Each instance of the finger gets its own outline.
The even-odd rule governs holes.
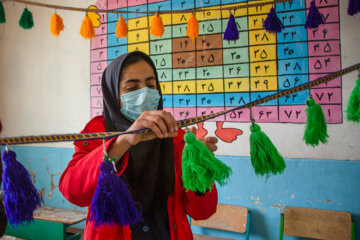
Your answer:
[[[217,145],[213,144],[206,144],[207,148],[211,151],[213,152],[217,150]]]
[[[152,131],[158,138],[162,138],[164,137],[160,129],[157,124],[153,121],[145,119],[142,119],[141,121],[141,125],[152,130]]]
[[[218,138],[216,137],[206,137],[205,139],[205,143],[206,142],[214,144],[218,142]]]
[[[171,133],[177,132],[177,126],[176,121],[172,114],[168,112],[164,111],[160,111],[162,112],[160,113],[162,117],[163,117],[169,132],[173,132]]]
[[[196,127],[193,127],[189,130],[195,135],[196,135],[197,131]]]
[[[163,137],[167,137],[167,134],[168,130],[163,118],[158,114],[153,113],[148,115],[147,116],[146,114],[145,119],[149,121],[153,121],[158,127],[160,130]]]

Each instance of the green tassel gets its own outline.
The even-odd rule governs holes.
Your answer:
[[[6,23],[5,13],[4,8],[1,0],[0,3],[0,24]]]
[[[262,132],[260,127],[257,123],[253,123],[250,127],[251,132],[250,141],[250,148],[251,162],[256,174],[259,175],[269,177],[271,173],[275,175],[278,173],[282,173],[286,167],[286,164],[282,156],[278,151],[269,138],[264,132]]]
[[[199,192],[204,193],[208,190],[212,188],[214,181],[218,182],[221,186],[225,184],[231,173],[231,168],[223,163],[213,155],[213,154],[206,146],[202,141],[197,140],[195,134],[189,132],[184,135],[185,146],[183,150],[182,159],[182,178],[184,186],[187,190],[189,189],[195,192]]]
[[[19,21],[19,25],[24,29],[31,29],[34,25],[32,13],[26,8],[25,8],[23,12]]]
[[[321,142],[325,144],[328,141],[327,126],[324,113],[320,105],[316,103],[314,99],[313,98],[309,98],[306,102],[307,106],[306,110],[307,120],[304,137],[304,140],[307,145],[312,145],[313,147],[318,146],[320,141]]]
[[[347,108],[346,113],[347,111],[347,120],[359,123],[360,121],[360,75],[358,79],[357,79],[355,87],[352,92],[349,99]]]

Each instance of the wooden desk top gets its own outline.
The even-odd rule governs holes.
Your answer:
[[[86,219],[87,213],[88,212],[84,212],[76,210],[61,209],[52,207],[39,207],[34,213],[34,219],[49,221],[58,222],[66,224],[75,224],[82,221]]]

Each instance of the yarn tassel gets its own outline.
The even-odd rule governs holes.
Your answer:
[[[156,37],[161,37],[164,33],[164,27],[162,19],[156,12],[152,19],[151,23],[151,27],[150,31],[153,36]]]
[[[239,39],[239,30],[238,30],[236,22],[234,17],[233,14],[230,14],[229,20],[227,26],[227,27],[224,33],[224,40],[225,40],[229,41],[234,40],[234,41]]]
[[[195,39],[199,36],[199,24],[194,14],[191,14],[191,15],[188,21],[187,26],[186,35],[190,37],[194,43]]]
[[[5,209],[8,220],[11,225],[15,227],[20,224],[29,224],[33,219],[33,213],[37,207],[41,205],[42,198],[41,194],[37,191],[32,182],[30,175],[28,171],[21,163],[16,160],[16,154],[12,151],[7,149],[2,152],[2,158],[4,162],[3,177],[3,181],[4,199]]]
[[[305,143],[314,147],[318,145],[320,141],[321,142],[325,144],[328,141],[327,126],[324,113],[320,105],[316,103],[314,99],[311,97],[306,101],[307,107],[305,110],[307,117],[307,121],[305,130],[304,139]]]
[[[231,168],[217,159],[204,143],[196,139],[196,137],[193,133],[189,132],[185,134],[184,139],[186,144],[183,150],[182,159],[182,178],[184,186],[187,190],[191,190],[195,192],[205,193],[208,190],[212,188],[214,181],[218,182],[221,186],[226,184],[227,180],[231,173]]]
[[[352,92],[349,99],[347,108],[346,113],[347,111],[347,120],[359,123],[360,121],[360,70],[359,73],[359,78],[357,79],[355,87]]]
[[[6,20],[4,8],[1,0],[0,3],[0,24],[6,23]]]
[[[280,20],[277,15],[274,7],[272,7],[265,21],[264,20],[263,26],[267,32],[272,33],[279,33],[285,28],[283,24]]]
[[[308,14],[305,26],[305,28],[310,29],[318,28],[321,25],[319,24],[324,24],[325,22],[320,12],[315,3],[315,0],[313,0],[311,3]]]
[[[130,224],[134,224],[142,220],[140,211],[135,207],[135,203],[130,194],[126,186],[119,177],[112,172],[114,169],[112,164],[105,156],[105,161],[101,164],[100,169],[101,171],[99,176],[96,190],[90,208],[90,221],[94,222],[94,227],[100,227],[104,225],[114,226],[115,225],[119,225],[126,226]]]
[[[128,33],[128,28],[126,23],[123,17],[121,16],[120,16],[117,23],[115,33],[118,39],[119,38],[126,38]]]
[[[54,13],[51,18],[50,23],[50,31],[53,35],[58,36],[60,35],[60,30],[61,32],[64,28],[63,20],[58,14]]]
[[[348,7],[348,15],[352,16],[359,12],[360,12],[360,0],[349,0]]]
[[[83,19],[80,31],[81,36],[85,38],[86,39],[90,39],[94,37],[95,35],[95,33],[94,28],[90,19],[88,16],[87,14]]]
[[[271,173],[275,175],[278,173],[282,173],[286,167],[286,164],[282,156],[278,151],[271,141],[269,137],[263,132],[261,130],[260,126],[254,122],[250,127],[251,132],[250,139],[250,148],[251,162],[256,174],[259,175],[269,177]]]
[[[19,21],[19,25],[24,29],[31,29],[34,25],[33,17],[31,12],[26,8],[25,8],[23,12]]]

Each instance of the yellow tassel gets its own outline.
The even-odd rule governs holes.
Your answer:
[[[194,15],[195,14],[192,14],[189,19],[188,21],[186,35],[190,37],[194,43],[195,39],[196,38],[197,38],[199,34],[199,24],[197,20]]]
[[[59,14],[54,13],[51,18],[50,23],[50,31],[53,35],[58,36],[60,35],[60,31],[64,30],[64,26],[62,18],[58,15]]]
[[[116,28],[116,29],[115,33],[118,38],[125,38],[127,37],[128,29],[127,25],[125,21],[122,16],[120,16],[117,23]]]
[[[164,27],[162,19],[156,12],[152,19],[151,24],[151,34],[155,37],[161,37],[164,33]]]
[[[85,39],[89,39],[95,36],[95,33],[94,28],[90,19],[87,15],[86,15],[83,20],[80,31],[81,36],[85,38]]]

